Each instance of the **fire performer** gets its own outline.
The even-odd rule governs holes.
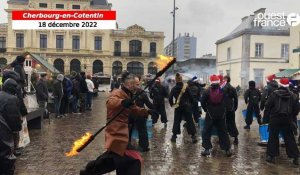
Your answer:
[[[133,150],[128,147],[129,138],[128,121],[128,116],[131,114],[135,114],[135,116],[147,116],[148,114],[152,115],[156,112],[147,109],[136,106],[133,101],[133,93],[135,90],[135,76],[125,71],[122,75],[123,84],[121,89],[117,89],[112,92],[109,97],[106,104],[107,106],[107,119],[109,120],[115,116],[121,108],[125,108],[125,110],[114,120],[108,125],[105,131],[105,146],[107,150],[95,160],[88,163],[85,170],[81,170],[80,174],[85,175],[104,174],[116,170],[117,175],[141,175],[141,167],[142,159],[139,153]]]

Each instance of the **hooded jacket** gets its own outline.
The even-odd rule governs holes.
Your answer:
[[[272,118],[280,116],[279,115],[280,111],[289,111],[288,117],[291,119],[294,119],[292,120],[297,121],[297,116],[299,112],[299,102],[296,96],[286,88],[282,87],[280,87],[272,93],[266,102],[265,106],[264,117],[266,117],[267,121],[272,120]],[[279,108],[278,105],[280,98],[286,99],[290,98],[290,105],[286,106],[290,109],[281,109],[284,108],[284,105],[280,105],[280,109],[277,108]]]
[[[260,108],[262,110],[264,110],[265,104],[268,98],[272,93],[273,92],[278,89],[278,85],[277,81],[273,80],[274,81],[271,81],[264,87],[261,99]]]
[[[46,82],[42,79],[41,79],[37,82],[36,87],[36,95],[37,101],[47,102],[48,100],[48,93],[47,82]]]
[[[20,76],[20,85],[23,87],[25,87],[26,83],[26,74],[24,68],[24,64],[25,58],[22,56],[17,56],[15,60],[11,63],[11,67],[13,67],[15,72],[17,72]]]
[[[168,97],[168,93],[165,87],[164,87],[159,83],[160,84],[157,83],[156,82],[150,90],[150,98],[153,99],[153,103],[156,104],[160,104],[164,103],[164,98]]]
[[[226,111],[236,111],[238,107],[238,99],[236,89],[229,83],[227,83],[223,89],[225,101]]]
[[[248,104],[248,103],[252,105],[255,104],[259,104],[259,103],[261,99],[261,94],[259,90],[252,86],[250,86],[250,88],[246,90],[245,94],[244,95],[244,99],[246,104]]]
[[[21,115],[19,109],[19,103],[17,98],[14,94],[16,93],[18,84],[12,79],[8,79],[3,85],[3,91],[0,92],[0,149],[0,157],[3,157],[10,154],[14,146],[13,133],[14,132],[20,131],[22,127],[21,124]]]

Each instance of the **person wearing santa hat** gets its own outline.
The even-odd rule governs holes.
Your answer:
[[[282,132],[285,144],[287,154],[289,158],[293,158],[293,164],[299,165],[299,155],[300,155],[295,139],[294,134],[297,135],[297,126],[296,122],[297,120],[296,116],[298,115],[299,111],[299,102],[295,94],[289,91],[289,82],[288,78],[281,78],[279,82],[280,87],[271,94],[267,101],[265,105],[265,116],[269,124],[269,138],[267,148],[267,156],[266,161],[270,163],[276,163],[275,157],[279,156],[279,137],[278,139],[279,132]]]
[[[266,79],[267,84],[263,89],[262,97],[260,105],[260,110],[264,110],[265,104],[265,103],[272,92],[273,92],[278,89],[278,84],[276,80],[274,79],[276,78],[275,74],[268,76]]]
[[[220,87],[220,78],[216,75],[211,75],[210,78],[211,86],[204,92],[201,100],[201,104],[203,108],[204,111],[206,112],[205,121],[204,127],[202,133],[202,145],[205,150],[201,152],[202,157],[203,156],[209,156],[210,154],[210,149],[212,149],[211,139],[211,135],[213,127],[216,127],[218,131],[218,134],[220,146],[223,151],[225,151],[226,156],[230,157],[232,154],[230,150],[230,142],[228,134],[226,128],[225,120],[226,110],[225,102],[224,93]]]
[[[244,95],[244,99],[247,106],[247,110],[246,119],[245,118],[246,126],[245,125],[244,129],[250,129],[250,125],[252,124],[253,118],[253,112],[257,113],[256,114],[258,124],[261,125],[261,117],[260,112],[259,105],[261,98],[261,94],[259,90],[255,87],[256,85],[255,81],[249,81],[249,89],[247,89]]]

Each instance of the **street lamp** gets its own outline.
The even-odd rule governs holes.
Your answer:
[[[175,24],[176,14],[176,10],[180,9],[177,7],[176,6],[176,0],[174,0],[173,9],[174,10],[170,13],[173,14],[173,31],[172,46],[172,56],[175,57]],[[172,71],[174,74],[174,67],[175,63],[172,67]]]

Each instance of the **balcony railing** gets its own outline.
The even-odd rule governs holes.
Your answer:
[[[8,50],[6,48],[0,48],[0,53],[4,53]]]
[[[129,57],[156,57],[157,55],[157,53],[153,52],[149,53],[135,52],[114,52],[113,54],[114,56]]]

